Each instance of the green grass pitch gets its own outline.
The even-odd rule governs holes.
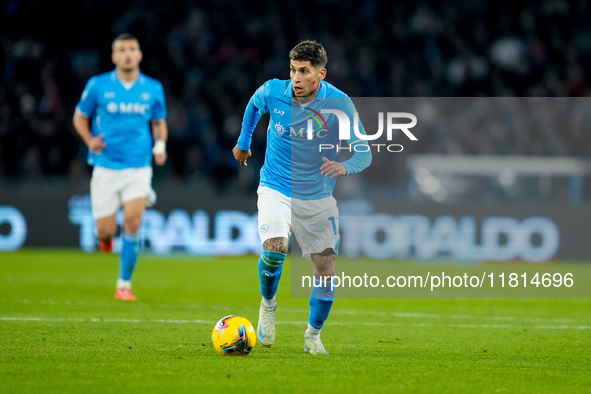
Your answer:
[[[224,357],[217,354],[211,345],[211,332],[216,321],[227,314],[243,315],[256,325],[260,300],[255,257],[201,259],[184,256],[168,257],[142,256],[135,274],[134,290],[139,302],[114,301],[114,284],[118,266],[116,255],[58,250],[27,250],[0,254],[0,392],[5,393],[77,393],[136,392],[147,393],[268,392],[427,392],[479,393],[516,392],[532,393],[589,392],[591,385],[591,299],[337,299],[321,336],[330,356],[312,356],[303,352],[303,338],[308,312],[307,299],[290,299],[289,264],[285,267],[278,295],[277,341],[270,350],[257,345],[248,357]]]

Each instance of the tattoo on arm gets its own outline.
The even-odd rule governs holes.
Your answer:
[[[287,254],[288,252],[288,239],[284,237],[278,237],[274,238],[270,238],[263,242],[263,249],[267,251],[284,253]]]

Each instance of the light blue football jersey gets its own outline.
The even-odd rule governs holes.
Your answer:
[[[81,99],[76,107],[77,111],[92,119],[91,130],[94,137],[104,133],[103,141],[107,144],[99,155],[89,151],[87,162],[91,165],[114,169],[136,168],[150,166],[152,162],[152,138],[149,124],[150,120],[161,120],[167,116],[167,112],[163,88],[160,82],[140,72],[139,78],[131,87],[127,88],[119,81],[116,70],[90,78],[82,94]]]
[[[339,121],[335,114],[322,113],[322,109],[336,109],[348,115],[351,123],[351,138],[346,141],[350,144],[368,142],[359,140],[353,132],[353,121],[356,110],[352,100],[344,93],[329,83],[322,81],[316,98],[305,105],[300,105],[294,98],[291,80],[282,80],[274,79],[266,82],[253,95],[246,110],[237,146],[243,150],[249,150],[253,131],[262,114],[270,113],[270,120],[267,132],[267,144],[264,163],[260,173],[260,185],[276,190],[287,196],[302,199],[319,199],[332,195],[337,178],[332,179],[321,174],[322,158],[325,157],[332,161],[339,161],[338,149],[319,150],[320,144],[331,145],[335,147],[339,145]],[[368,165],[372,158],[369,149],[364,154],[355,156],[364,156],[363,164],[357,168],[344,162],[349,174],[360,171]],[[312,126],[312,139],[308,138],[309,120]],[[360,121],[357,128],[361,133],[366,134]]]

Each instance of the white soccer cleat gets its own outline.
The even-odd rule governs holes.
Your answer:
[[[317,336],[306,334],[305,337],[305,341],[304,348],[307,353],[314,354],[330,354],[324,347],[320,339],[319,335]]]
[[[262,346],[268,347],[272,346],[274,342],[276,337],[275,324],[275,317],[276,307],[267,307],[261,302],[259,314],[259,318],[257,330],[257,338],[259,342]]]

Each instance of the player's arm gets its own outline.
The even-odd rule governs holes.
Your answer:
[[[237,144],[233,149],[233,154],[236,160],[243,166],[247,166],[247,159],[252,155],[250,147],[254,130],[260,119],[261,115],[254,102],[254,95],[249,101],[244,114],[241,131]]]
[[[267,82],[256,91],[249,101],[244,113],[241,131],[237,144],[233,149],[233,154],[236,160],[243,166],[247,166],[247,159],[252,155],[250,148],[253,133],[262,115],[268,111],[266,107],[266,97],[265,93],[269,82]]]
[[[351,133],[352,137],[347,142],[350,147],[355,146],[353,155],[350,159],[340,163],[335,161],[331,161],[324,157],[323,158],[324,163],[321,167],[321,173],[332,178],[339,176],[351,175],[360,172],[369,166],[372,160],[372,154],[367,140],[357,139],[353,139],[358,137]],[[356,110],[352,102],[349,102],[346,108],[347,113],[352,114],[356,112]],[[360,120],[359,119],[358,129],[361,134],[366,135],[364,128]],[[358,147],[365,144],[366,148],[360,148]],[[351,124],[351,128],[353,129],[354,124]]]
[[[93,76],[87,83],[81,97],[80,101],[76,107],[73,119],[74,128],[83,141],[87,146],[90,152],[99,155],[107,144],[103,141],[103,133],[95,137],[92,133],[90,127],[90,119],[96,108],[97,102],[98,91],[95,78]]]
[[[165,118],[158,120],[151,120],[151,125],[155,142],[152,151],[154,158],[155,163],[158,165],[162,165],[166,162],[167,158],[166,148],[166,144],[168,137],[168,132],[167,123]]]
[[[340,163],[335,161],[331,161],[324,157],[323,158],[324,163],[321,167],[321,175],[330,176],[330,178],[334,178],[338,176],[342,176],[354,174],[360,172],[369,166],[372,160],[372,155],[368,145],[367,151],[356,151],[350,159]],[[367,145],[367,141],[360,141],[359,144]]]
[[[364,145],[367,147],[362,149],[357,148],[354,152],[353,156],[348,160],[341,162],[346,169],[346,175],[349,175],[361,172],[371,164],[372,158],[372,154],[368,142],[365,140],[359,140],[348,144],[351,146],[359,146]]]
[[[77,109],[74,115],[73,120],[74,127],[77,133],[81,138],[91,152],[97,154],[101,153],[106,144],[102,139],[104,134],[101,134],[96,137],[93,136],[90,129],[90,119],[85,114],[78,110]]]

